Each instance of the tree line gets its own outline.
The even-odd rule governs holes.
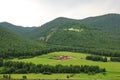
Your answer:
[[[0,73],[4,73],[4,74],[8,73],[6,74],[17,73],[23,73],[21,74],[28,73],[41,73],[45,74],[58,73],[95,73],[106,72],[106,69],[105,68],[101,68],[98,66],[80,65],[82,66],[78,65],[68,65],[70,66],[66,65],[60,65],[60,64],[53,66],[47,64],[47,65],[40,64],[36,65],[32,63],[18,62],[6,61],[8,62],[3,62],[3,65],[1,65],[5,68],[4,69],[0,71]]]
[[[120,57],[111,57],[110,60],[114,62],[120,62]]]
[[[86,56],[86,59],[89,60],[98,61],[107,62],[107,57],[98,56],[94,56],[92,55],[90,56]]]
[[[92,55],[90,56],[86,56],[86,60],[98,61],[107,62],[108,61],[107,57],[98,56]],[[110,61],[115,62],[120,62],[120,57],[110,57]]]
[[[86,42],[85,40],[83,44],[81,41],[80,42],[79,44],[78,42],[78,46],[75,42],[74,44],[75,41],[70,38],[73,37],[72,39],[74,39],[75,36],[70,36],[69,38],[69,36],[67,37],[72,41],[68,42],[71,44],[67,45],[64,45],[68,43],[64,42],[67,39],[66,37],[65,40],[61,41],[59,41],[63,43],[63,45],[57,44],[53,44],[55,45],[51,44],[55,42],[49,43],[48,41],[47,43],[41,42],[32,41],[28,39],[14,33],[8,30],[7,30],[1,26],[0,27],[0,57],[4,58],[19,57],[27,57],[36,56],[52,52],[59,51],[66,51],[79,52],[88,53],[96,55],[108,56],[113,57],[120,57],[119,43],[118,45],[117,43],[118,47],[117,49],[117,46],[112,48],[111,46],[106,45],[106,48],[105,45],[101,47],[101,46],[98,45],[94,46],[96,45],[88,46],[91,44],[91,42],[89,42],[90,44],[86,44]],[[81,39],[80,34],[78,35],[79,39],[77,41],[82,40]],[[83,28],[86,28],[84,27],[80,26]],[[65,36],[63,35],[65,34],[61,35],[61,36]],[[75,25],[74,23],[73,27]],[[81,36],[85,37],[82,35],[81,35]],[[67,24],[66,26],[68,26]],[[108,40],[110,40],[109,38]],[[89,35],[88,36],[89,38]],[[97,47],[98,46],[100,47]]]
[[[103,56],[118,57],[120,57],[120,54],[118,53],[111,52],[107,51],[97,50],[96,48],[96,50],[91,48],[77,47],[62,46],[56,45],[49,45],[46,47],[42,47],[38,48],[40,47],[34,47],[33,45],[33,49],[21,48],[20,47],[17,51],[17,48],[13,48],[12,50],[6,50],[6,48],[3,48],[5,49],[0,51],[0,56],[3,58],[20,57],[30,57],[28,56],[32,57],[40,55],[45,54],[52,52],[60,51],[64,51],[79,52],[87,53],[91,54]]]

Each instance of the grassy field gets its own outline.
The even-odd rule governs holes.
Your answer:
[[[89,54],[78,53],[70,52],[55,52],[51,53],[35,57],[26,59],[20,59],[16,58],[11,60],[14,61],[20,61],[27,62],[31,62],[35,64],[48,64],[53,65],[53,66],[57,64],[68,65],[72,64],[73,65],[97,65],[101,67],[102,68],[106,68],[107,72],[105,75],[101,73],[93,75],[83,74],[84,73],[80,74],[76,74],[72,77],[75,78],[102,78],[106,79],[105,78],[107,79],[118,80],[116,79],[120,80],[120,62],[109,62],[111,61],[105,62],[99,62],[87,60],[84,58],[88,55],[91,55]],[[34,75],[31,77],[39,78],[39,77],[44,78],[48,78],[46,77],[53,78],[65,78],[67,74],[55,74],[49,75],[35,74],[27,74],[29,78],[30,75]],[[65,60],[60,60],[52,59],[52,57],[57,56],[63,56],[63,55],[71,57],[71,59]],[[15,74],[12,76],[16,76],[16,75],[20,76],[19,74]],[[38,75],[38,77],[36,76]]]
[[[68,76],[73,75],[73,77],[68,78],[70,79],[74,79],[72,80],[77,79],[81,79],[85,80],[83,79],[88,80],[92,79],[97,80],[97,79],[104,80],[120,80],[120,78],[114,77],[110,75],[114,75],[112,74],[108,74],[104,75],[100,73],[99,74],[91,75],[80,73],[82,74],[73,74],[75,75],[71,74],[53,74],[49,75],[37,74],[32,73],[30,74],[11,74],[11,78],[18,79],[22,79],[22,76],[27,76],[27,79],[67,79],[67,75],[70,75]],[[4,75],[0,74],[0,78],[2,78],[2,76]]]

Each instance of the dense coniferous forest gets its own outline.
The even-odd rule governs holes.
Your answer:
[[[120,56],[120,45],[119,47],[120,39],[120,34],[119,29],[120,31],[120,25],[119,21],[120,19],[120,15],[118,14],[108,14],[104,15],[95,17],[85,18],[87,19],[77,20],[60,17],[45,24],[40,27],[37,28],[31,31],[32,32],[28,34],[29,37],[35,40],[39,41],[43,41],[53,45],[53,44],[57,45],[66,46],[74,47],[78,47],[83,50],[87,52],[89,52],[107,56]]]
[[[80,65],[82,66],[74,65],[67,66],[63,65],[58,65],[54,66],[48,65],[41,65],[43,64],[36,65],[32,63],[16,62],[9,61],[4,63],[4,59],[13,58],[25,58],[32,57],[45,54],[52,52],[61,51],[80,52],[92,54],[96,55],[94,56],[87,56],[86,59],[89,60],[107,62],[107,58],[105,57],[100,57],[103,56],[109,56],[111,61],[118,62],[120,61],[120,44],[119,46],[120,40],[120,22],[119,24],[120,19],[120,15],[118,14],[108,14],[106,15],[99,16],[95,17],[92,17],[81,20],[77,20],[60,17],[53,20],[39,27],[30,27],[32,28],[26,27],[26,28],[19,26],[14,25],[7,22],[4,22],[0,23],[0,67],[4,67],[0,72],[1,73],[41,73],[45,74],[58,73],[88,73],[90,72],[95,73],[106,72],[106,69],[102,68],[98,66]]]
[[[110,60],[114,62],[120,62],[120,57],[111,57]]]
[[[15,32],[15,33],[24,35],[25,37],[25,34],[35,29],[37,27],[27,27],[17,26],[7,22],[1,22],[0,25],[10,30],[11,31]]]
[[[107,62],[107,58],[106,57],[98,56],[86,56],[86,59],[89,60],[98,61]]]
[[[24,73],[22,74],[29,73],[41,73],[45,74],[58,73],[90,73],[88,72],[93,73],[107,72],[106,71],[106,69],[104,68],[100,68],[99,66],[95,66],[81,65],[82,66],[76,65],[72,65],[68,66],[60,65],[53,66],[49,65],[45,65],[41,64],[37,65],[31,63],[17,62],[13,62],[9,61],[7,62],[1,62],[4,63],[0,66],[6,67],[1,71],[0,72],[1,73],[10,73],[8,74],[15,73]]]
[[[13,57],[24,56],[35,56],[40,55],[46,53],[57,51],[65,51],[82,52],[99,55],[109,56],[116,57],[120,57],[120,45],[119,47],[120,39],[120,34],[119,29],[120,31],[120,26],[119,22],[120,16],[119,14],[109,14],[101,16],[87,18],[82,20],[77,20],[60,17],[45,24],[40,27],[25,28],[20,26],[16,26],[6,22],[0,23],[1,27],[0,25],[0,55],[4,58],[9,56]],[[24,38],[23,36],[24,33]]]
[[[45,49],[47,48],[47,45],[43,43],[38,44],[37,42],[33,41],[30,40],[26,38],[12,32],[0,26],[0,56],[4,58],[11,57],[26,56],[31,56],[29,55],[33,56],[36,54],[34,53],[40,52]]]

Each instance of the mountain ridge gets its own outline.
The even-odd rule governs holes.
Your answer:
[[[16,34],[8,29],[4,27],[0,26],[0,56],[3,58],[14,57],[27,56],[25,55],[29,56],[30,55],[34,55],[38,52],[39,52],[39,54],[42,49],[47,47],[46,44],[42,43],[38,43],[35,41],[30,40],[26,38],[25,37],[18,34]]]
[[[17,33],[18,34],[22,34],[23,35],[31,31],[37,27],[28,27],[18,26],[8,22],[0,22],[0,25],[12,31],[13,32]]]
[[[38,42],[42,42],[40,41],[47,43],[51,45],[58,45],[62,46],[77,47],[77,48],[79,47],[86,50],[86,49],[94,51],[112,52],[113,53],[120,53],[120,45],[119,47],[120,39],[120,22],[119,24],[120,19],[120,15],[118,14],[108,14],[99,16],[96,17],[92,17],[86,18],[82,20],[79,20],[71,19],[63,17],[59,17],[39,27],[37,27],[34,29],[25,34],[26,37],[31,39],[32,40],[37,40]]]
[[[119,24],[120,19],[120,15],[118,14],[107,14],[105,15],[100,16],[89,18],[88,18],[81,20],[77,20],[66,18],[57,18],[45,24],[40,27],[39,27],[32,31],[31,32],[29,37],[35,40],[42,41],[44,41],[50,44],[66,46],[77,47],[91,48],[103,50],[105,49],[110,51],[111,50],[120,52],[119,49],[120,46],[118,44],[120,43],[119,39],[120,39],[120,22]]]

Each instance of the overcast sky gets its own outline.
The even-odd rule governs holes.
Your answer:
[[[0,22],[5,21],[9,22],[16,25],[29,26],[39,26],[55,18],[60,17],[66,17],[76,19],[82,19],[87,17],[101,15],[109,13],[120,13],[120,0],[0,0]]]

